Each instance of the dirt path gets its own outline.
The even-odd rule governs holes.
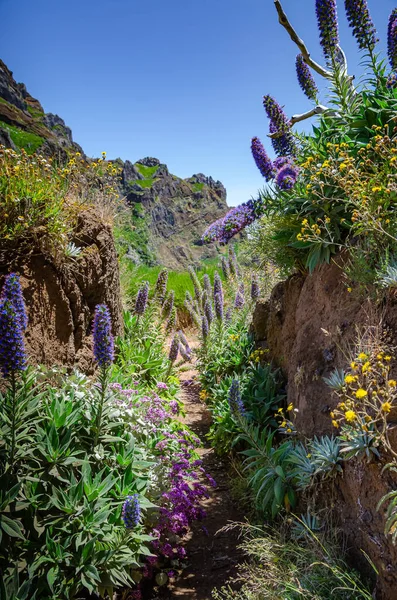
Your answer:
[[[183,422],[189,426],[203,442],[198,451],[205,469],[217,482],[217,488],[210,488],[210,497],[202,503],[207,513],[206,519],[201,523],[195,524],[189,536],[186,546],[189,562],[188,567],[169,589],[158,598],[185,600],[212,600],[211,591],[215,588],[220,588],[235,572],[235,566],[242,558],[241,551],[237,550],[238,543],[237,534],[233,532],[219,532],[229,521],[244,521],[244,516],[229,492],[228,464],[215,455],[206,438],[211,422],[210,413],[199,397],[200,387],[196,379],[197,372],[193,369],[179,374],[183,386],[181,397],[184,403],[186,415]]]

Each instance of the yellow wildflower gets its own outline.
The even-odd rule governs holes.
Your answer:
[[[347,375],[346,374],[344,381],[346,382],[344,383],[350,384],[357,380],[357,376]]]
[[[396,380],[389,380],[388,383],[390,387],[396,387],[397,385],[397,384]]]
[[[366,373],[366,372],[371,370],[370,363],[368,360],[362,367],[362,372],[365,373]]]
[[[287,411],[292,411],[293,409],[293,404],[291,403],[290,402],[287,408]]]
[[[367,354],[366,354],[363,352],[359,354],[358,357],[359,360],[366,360],[368,358]]]
[[[351,363],[350,365],[353,370],[356,370],[357,368],[357,364],[355,362],[351,362]]]
[[[392,407],[391,403],[386,401],[381,406],[382,412],[386,413],[386,414],[390,413]]]
[[[355,394],[356,398],[361,399],[362,399],[368,396],[367,391],[361,388],[359,388],[356,392]]]
[[[349,410],[345,413],[345,417],[346,421],[350,423],[355,421],[357,417],[356,413],[352,410]]]
[[[339,426],[338,422],[336,420],[332,420],[332,425],[336,428],[340,427]]]
[[[385,361],[390,362],[392,359],[392,357],[388,355],[389,356],[385,356]]]

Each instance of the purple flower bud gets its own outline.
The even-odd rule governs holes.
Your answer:
[[[224,297],[223,290],[222,281],[218,273],[219,272],[215,272],[214,279],[214,300],[215,298],[215,297],[218,293],[222,298],[222,304],[223,302],[223,295]]]
[[[157,280],[155,287],[155,297],[159,299],[160,303],[163,303],[165,298],[166,294],[168,279],[168,273],[167,269],[162,269],[159,274]]]
[[[293,188],[297,181],[299,173],[298,169],[291,164],[288,164],[283,167],[279,171],[276,176],[275,182],[278,187],[283,190],[289,190]]]
[[[202,333],[202,336],[205,342],[207,340],[209,333],[209,324],[206,316],[203,316],[202,319],[202,325],[201,329]]]
[[[210,279],[208,274],[204,274],[203,279],[203,283],[204,291],[207,292],[208,296],[210,297],[212,293],[212,288]]]
[[[26,367],[26,358],[21,320],[21,316],[14,303],[8,299],[2,298],[0,301],[0,369],[4,378],[19,371],[23,371]]]
[[[396,71],[392,71],[388,78],[386,82],[386,87],[389,89],[393,89],[397,87],[397,75]]]
[[[212,305],[210,300],[207,300],[207,301],[204,307],[204,313],[206,317],[209,326],[210,326],[212,322],[214,317],[213,312]]]
[[[112,333],[111,319],[109,310],[105,304],[96,306],[93,327],[94,349],[94,355],[97,362],[100,367],[103,368],[110,366],[114,359],[114,339]]]
[[[253,137],[251,143],[251,149],[254,160],[260,172],[266,181],[270,181],[274,176],[273,165],[271,160],[267,154],[265,149],[258,137]]]
[[[389,61],[392,69],[397,69],[397,8],[394,8],[389,18],[388,29],[388,37],[387,41]]]
[[[360,49],[368,49],[373,50],[377,41],[375,26],[370,15],[368,7],[367,0],[345,0],[345,8],[348,21],[353,30],[353,34],[356,38]]]
[[[14,273],[10,273],[5,279],[4,285],[2,290],[1,299],[5,301],[7,300],[11,302],[14,306],[19,317],[21,325],[23,331],[27,329],[28,320],[21,286],[19,276]]]
[[[241,396],[240,390],[240,386],[238,380],[234,379],[229,390],[228,399],[229,405],[232,413],[239,416],[244,417],[245,415],[245,408]]]
[[[260,295],[260,289],[258,279],[258,277],[255,273],[252,278],[251,285],[251,299],[254,301],[258,299]]]
[[[230,271],[228,261],[226,258],[227,257],[222,256],[221,262],[222,270],[225,280],[228,281],[230,277]]]
[[[232,307],[229,307],[226,312],[225,317],[225,323],[228,324],[230,323],[232,319],[233,309]]]
[[[180,349],[180,342],[178,333],[175,333],[170,346],[169,355],[169,359],[171,363],[174,363],[177,359]]]
[[[269,130],[271,134],[278,134],[277,137],[272,138],[272,145],[275,152],[279,157],[283,157],[287,155],[295,156],[297,152],[296,144],[291,130],[285,133],[280,134],[280,132],[275,124],[271,120]]]
[[[138,292],[136,299],[134,313],[140,316],[143,315],[146,309],[148,301],[149,291],[149,284],[146,280],[141,286]]]
[[[302,54],[299,54],[296,59],[296,68],[298,80],[300,86],[305,95],[312,101],[317,102],[317,99],[319,91],[312,75],[309,68],[305,62]]]
[[[285,156],[281,156],[277,158],[276,158],[273,164],[276,171],[278,171],[284,166],[288,164],[292,164],[293,163],[293,159],[292,161],[291,157]]]
[[[241,293],[240,291],[237,291],[235,298],[234,304],[234,308],[239,309],[243,308],[243,307],[245,303],[244,297]]]
[[[177,321],[177,314],[175,308],[173,308],[169,316],[169,318],[167,322],[165,330],[167,334],[170,334],[175,329]]]
[[[188,345],[187,347],[186,347],[181,344],[179,350],[181,356],[186,362],[190,362],[192,358],[191,350]]]
[[[223,308],[224,310],[223,301],[223,296],[221,293],[217,292],[214,296],[215,313],[218,320],[218,321],[222,321],[223,319]]]
[[[323,52],[326,59],[331,59],[335,53],[336,49],[339,44],[339,38],[337,12],[336,0],[316,0],[316,10],[318,25],[320,36],[320,43],[323,49]]]
[[[133,494],[132,496],[128,496],[123,505],[122,512],[122,518],[127,529],[131,529],[135,527],[139,524],[141,513],[141,511],[138,494]]]
[[[233,246],[229,246],[229,269],[231,274],[235,277],[239,277],[240,275],[240,271],[236,255]]]
[[[175,294],[173,290],[171,290],[168,295],[163,305],[162,310],[162,315],[164,319],[168,319],[173,311],[174,305]]]

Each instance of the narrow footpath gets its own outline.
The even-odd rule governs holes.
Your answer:
[[[237,563],[244,559],[241,552],[237,547],[239,543],[237,531],[220,532],[228,523],[244,520],[244,515],[232,497],[229,488],[229,480],[227,459],[219,459],[205,437],[211,425],[211,414],[199,396],[200,386],[196,379],[197,373],[193,366],[191,370],[179,373],[182,386],[181,395],[186,413],[183,420],[201,440],[202,444],[198,451],[205,469],[217,482],[216,488],[209,487],[210,498],[201,503],[208,515],[203,522],[194,525],[186,543],[186,549],[188,557],[188,567],[166,592],[157,598],[185,600],[211,600],[213,589],[222,587],[235,573]]]

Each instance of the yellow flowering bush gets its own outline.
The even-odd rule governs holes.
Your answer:
[[[66,246],[68,235],[73,229],[78,213],[94,203],[100,202],[104,205],[110,202],[115,203],[118,198],[117,181],[120,175],[120,167],[105,160],[105,154],[101,160],[88,162],[78,152],[70,156],[66,165],[57,165],[53,159],[36,154],[28,155],[23,149],[19,152],[0,146],[0,237],[9,248],[20,248],[24,241],[43,247],[58,248]]]
[[[355,360],[351,362],[349,372],[345,374],[343,382],[335,391],[339,399],[337,406],[330,414],[333,426],[340,431],[343,442],[342,452],[346,453],[348,457],[364,453],[370,458],[371,454],[380,455],[377,449],[381,446],[397,458],[397,454],[390,445],[388,434],[388,416],[392,409],[397,406],[397,381],[390,377],[391,354],[381,350],[377,350],[370,354],[363,352],[359,353]]]

